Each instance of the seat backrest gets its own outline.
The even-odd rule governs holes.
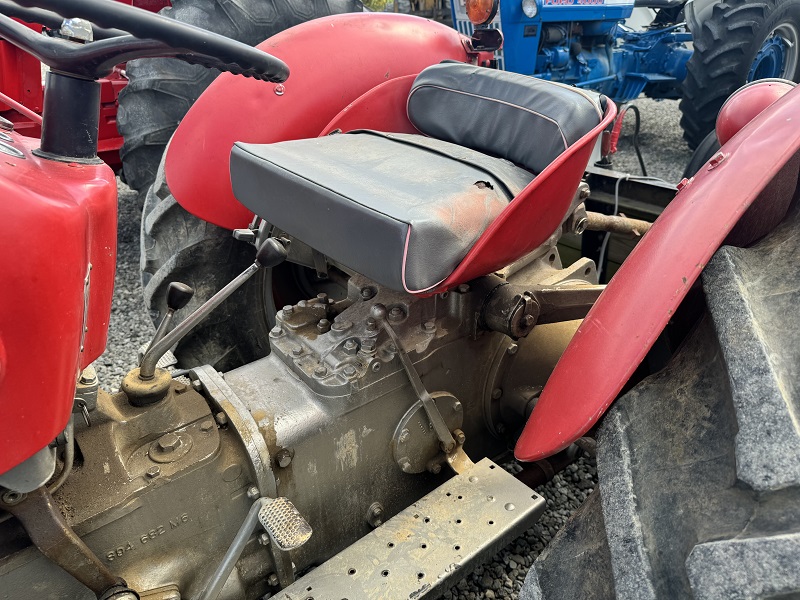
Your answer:
[[[597,93],[523,75],[460,63],[447,62],[425,68],[416,79],[408,98],[407,109],[409,120],[421,133],[508,160],[538,174],[570,146],[598,125],[603,117],[606,99]]]

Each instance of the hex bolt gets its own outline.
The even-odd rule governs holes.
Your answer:
[[[320,319],[316,326],[319,333],[327,333],[330,329],[330,320],[324,318]]]
[[[276,462],[280,468],[284,468],[288,467],[292,460],[292,456],[289,450],[285,449],[282,449],[276,453]]]
[[[303,348],[300,346],[296,346],[292,348],[291,352],[294,357],[298,357],[302,355],[303,353]]]
[[[512,356],[516,354],[518,350],[518,345],[513,343],[511,344],[510,344],[506,351],[508,355],[512,355]]]
[[[350,377],[352,377],[356,375],[357,371],[357,369],[352,365],[346,365],[343,370],[345,376]]]
[[[195,391],[199,391],[198,392],[202,390],[202,383],[198,380],[194,380],[196,381],[192,381],[192,387]]]
[[[314,375],[318,377],[322,377],[326,375],[327,373],[327,369],[325,366],[319,365],[321,366],[316,367],[314,371]]]
[[[377,329],[377,323],[375,319],[371,317],[369,317],[366,322],[367,330],[370,331],[376,331]]]
[[[425,331],[430,333],[435,332],[436,328],[436,326],[435,321],[431,320],[430,321],[426,321],[423,326]]]
[[[282,308],[282,313],[284,317],[287,317],[291,315],[294,311],[294,307],[291,305],[287,305]]]
[[[471,287],[467,284],[461,284],[457,287],[457,291],[462,294],[469,292],[470,288]]]
[[[346,330],[352,327],[352,322],[345,320],[341,321],[335,321],[331,327],[332,330],[341,332]]]
[[[434,460],[433,460],[428,463],[427,468],[428,472],[432,474],[437,475],[441,472],[442,468],[441,464]]]
[[[504,391],[500,388],[494,388],[491,394],[492,399],[496,400],[502,397]]]
[[[399,466],[401,467],[402,471],[407,472],[411,469],[411,465],[410,460],[406,457],[402,457],[398,462]]]
[[[371,527],[376,528],[383,523],[384,507],[378,502],[373,502],[368,509],[366,517],[367,522]]]
[[[459,429],[457,429],[453,431],[453,436],[458,445],[462,445],[465,443],[466,437],[463,431]]]
[[[361,349],[365,352],[374,352],[376,347],[375,339],[368,338],[361,341]]]
[[[260,492],[257,486],[250,486],[247,490],[246,494],[248,499],[253,500],[254,500],[260,497]]]
[[[458,401],[453,404],[453,410],[457,412],[461,412],[463,407],[462,406],[461,402],[458,402]]]
[[[214,426],[214,421],[210,419],[208,419],[201,422],[200,426],[200,430],[203,432],[207,432],[211,430]]]
[[[274,326],[270,331],[270,332],[269,336],[273,338],[277,338],[281,336],[283,333],[282,327],[278,326]]]
[[[258,538],[258,543],[263,546],[269,546],[270,542],[269,534],[265,533],[261,533]]]
[[[365,287],[360,290],[360,295],[362,299],[366,301],[372,299],[375,295],[377,291],[373,288],[369,287]]]
[[[154,478],[160,475],[160,468],[157,466],[151,466],[151,467],[147,469],[146,473],[145,473],[148,478]]]
[[[535,324],[536,320],[536,318],[532,315],[525,315],[522,319],[522,325],[525,327],[529,327]]]
[[[343,346],[344,350],[349,354],[356,354],[358,350],[358,344],[356,340],[352,339],[348,339]]]
[[[405,313],[403,309],[399,306],[395,306],[389,310],[388,317],[390,321],[402,321],[405,317]]]
[[[279,581],[278,577],[275,573],[271,573],[267,579],[267,581],[268,585],[274,587],[278,585]]]
[[[218,425],[222,427],[226,426],[228,424],[228,420],[227,415],[223,412],[219,412],[215,415],[215,419]]]
[[[321,293],[317,294],[316,298],[319,303],[323,304],[327,304],[328,302],[328,298],[327,294],[323,292],[324,293]]]
[[[170,453],[176,450],[181,444],[181,440],[179,436],[173,433],[168,433],[163,435],[158,439],[157,444],[159,450],[165,453]]]

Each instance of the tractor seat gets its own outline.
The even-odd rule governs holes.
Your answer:
[[[538,79],[459,63],[443,63],[427,68],[416,78],[408,98],[407,111],[410,122],[425,135],[398,134],[363,130],[323,137],[266,144],[235,143],[231,157],[231,179],[235,196],[257,215],[338,262],[394,290],[423,293],[447,279],[489,225],[538,174],[568,148],[600,123],[604,109],[600,95]]]

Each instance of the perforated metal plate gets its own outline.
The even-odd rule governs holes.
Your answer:
[[[269,535],[272,541],[280,550],[289,551],[302,545],[312,536],[312,528],[289,500],[283,497],[279,497],[262,507],[258,514],[259,520]]]
[[[460,577],[461,569],[469,569],[486,560],[504,545],[533,524],[544,510],[545,500],[487,458],[468,471],[456,476],[369,534],[275,596],[283,600],[308,600],[417,599],[440,594]]]

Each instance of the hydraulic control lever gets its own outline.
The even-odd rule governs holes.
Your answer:
[[[215,294],[172,330],[159,339],[154,339],[143,357],[139,368],[132,370],[123,380],[121,388],[128,396],[131,403],[138,406],[151,404],[163,398],[169,387],[171,376],[165,370],[156,368],[158,361],[165,353],[201,322],[217,307],[257,272],[261,269],[274,267],[282,263],[287,258],[287,250],[281,242],[274,238],[267,238],[257,251],[254,263]],[[175,288],[174,300],[188,301],[187,295],[189,286],[183,288]]]

